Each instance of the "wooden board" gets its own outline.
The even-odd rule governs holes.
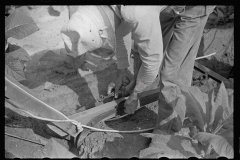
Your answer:
[[[194,63],[195,68],[203,72],[208,74],[210,77],[219,82],[223,82],[221,81],[229,83],[229,80],[222,76],[218,74],[206,67],[195,61],[195,65]]]

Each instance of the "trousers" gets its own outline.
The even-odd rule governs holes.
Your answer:
[[[203,31],[210,13],[211,13],[216,6],[186,6],[184,11],[177,14],[172,8],[168,7],[160,13],[160,21],[162,29],[163,41],[163,45],[164,55],[160,70],[160,79],[159,84],[160,88],[160,92],[158,104],[159,104],[157,122],[154,130],[160,130],[164,131],[168,133],[178,132],[182,127],[183,122],[185,118],[185,114],[186,108],[184,101],[184,97],[181,91],[181,87],[189,87],[191,86],[194,64],[200,44]]]

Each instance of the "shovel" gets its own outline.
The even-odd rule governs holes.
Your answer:
[[[121,101],[116,107],[116,115],[113,117],[106,120],[104,121],[107,122],[120,119],[125,117],[129,115],[131,115],[126,113],[125,114],[124,108],[125,110],[124,103],[127,101],[125,100]],[[136,109],[136,111],[142,108],[143,106],[144,108],[144,105],[139,107]]]

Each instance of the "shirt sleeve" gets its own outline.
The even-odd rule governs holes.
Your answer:
[[[137,46],[138,51],[142,62],[141,66],[139,70],[136,82],[135,90],[139,92],[143,91],[146,87],[152,84],[156,78],[158,74],[160,65],[163,57],[163,53],[162,36],[161,27],[160,23],[159,16],[162,6],[125,6],[121,8],[122,17],[129,21],[131,24],[131,31],[132,35],[131,36]],[[131,43],[127,44],[131,46]]]
[[[142,62],[141,66],[138,73],[137,80],[137,84],[141,84],[139,90],[141,88],[143,89],[152,84],[155,80],[156,79],[159,72],[160,64],[161,64],[162,56],[158,53],[146,56],[142,51],[139,51]]]

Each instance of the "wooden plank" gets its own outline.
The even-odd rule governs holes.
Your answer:
[[[222,76],[218,74],[206,67],[195,61],[195,65],[194,63],[195,68],[196,68],[201,71],[208,74],[209,76],[215,80],[217,80],[219,82],[223,82],[221,81],[228,83],[229,83],[229,80]]]

